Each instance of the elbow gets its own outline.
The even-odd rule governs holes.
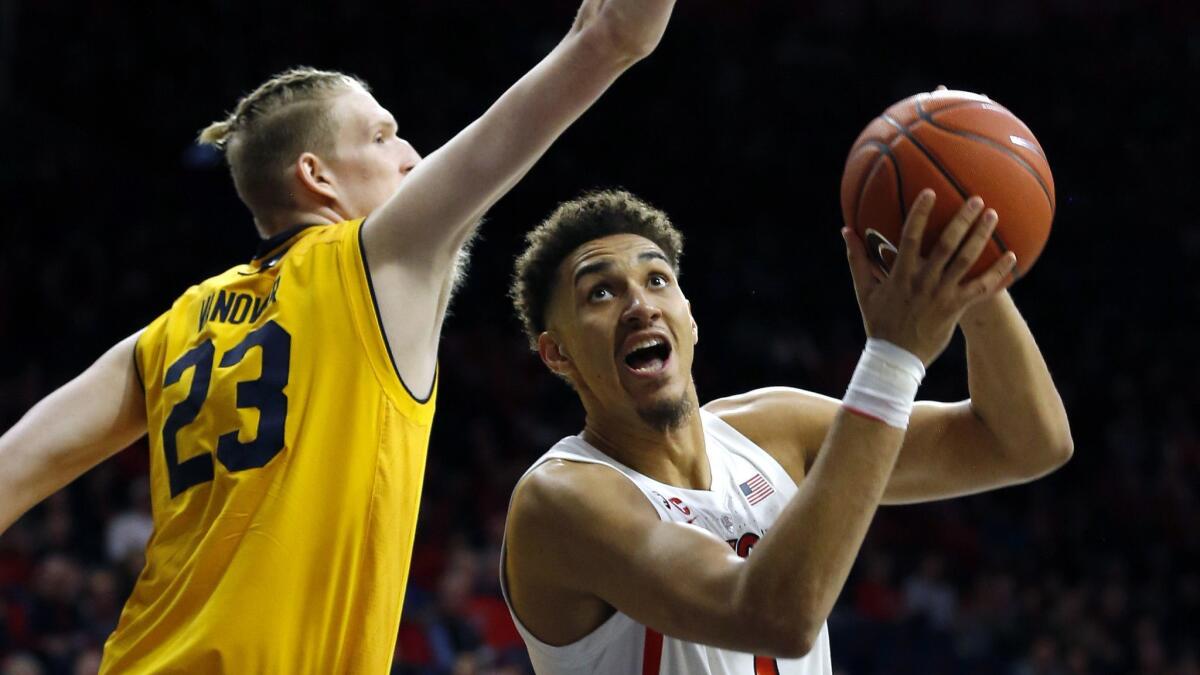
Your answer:
[[[755,652],[765,656],[787,659],[795,659],[802,658],[808,655],[815,645],[820,629],[819,625],[814,629],[809,628],[805,622],[798,622],[783,626],[776,626],[771,628],[769,633],[765,632],[761,635],[768,638],[765,645]]]
[[[1051,447],[1050,454],[1051,465],[1050,470],[1053,471],[1063,466],[1073,457],[1074,449],[1073,439],[1068,432],[1063,441]]]
[[[805,657],[813,648],[823,627],[824,618],[817,619],[815,612],[805,612],[802,606],[783,607],[753,602],[751,607],[742,613],[739,625],[748,629],[748,648],[743,650],[777,658],[793,659]]]
[[[805,632],[794,631],[793,637],[785,643],[780,644],[777,653],[772,654],[775,658],[792,659],[798,659],[806,657],[814,647],[816,640],[816,636]]]
[[[1057,425],[1046,434],[1042,444],[1043,450],[1041,454],[1043,459],[1042,474],[1047,474],[1056,470],[1063,466],[1072,458],[1074,451],[1074,441],[1068,424],[1064,419],[1061,424]]]
[[[1063,466],[1072,458],[1074,451],[1074,442],[1068,430],[1064,433],[1049,436],[1036,441],[1037,452],[1027,453],[1020,472],[1023,479],[1032,480],[1043,477],[1057,470]]]
[[[1053,408],[1054,414],[1043,423],[1044,431],[1042,439],[1043,454],[1046,462],[1044,473],[1049,473],[1056,470],[1064,465],[1072,458],[1074,451],[1074,443],[1069,421],[1065,410],[1059,401],[1059,405]]]

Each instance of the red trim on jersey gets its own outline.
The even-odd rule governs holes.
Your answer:
[[[663,649],[663,638],[662,634],[648,627],[646,628],[642,675],[659,675]]]
[[[778,663],[776,659],[768,657],[754,656],[755,675],[779,675]]]
[[[861,417],[874,421],[886,424],[885,420],[860,409],[848,405],[843,402],[842,406],[846,411]]]

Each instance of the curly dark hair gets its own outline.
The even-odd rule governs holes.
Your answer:
[[[538,336],[545,330],[545,316],[559,265],[575,249],[592,240],[616,234],[634,234],[652,241],[663,251],[677,276],[680,271],[679,263],[683,250],[683,235],[672,224],[666,214],[625,190],[601,190],[587,193],[576,199],[560,204],[548,218],[526,235],[526,249],[516,259],[515,270],[509,294],[532,349],[536,351]]]

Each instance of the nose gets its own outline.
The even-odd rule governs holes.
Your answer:
[[[630,300],[622,315],[622,322],[635,327],[643,327],[651,325],[662,316],[662,311],[648,294],[642,289],[635,289],[630,294]]]
[[[411,171],[422,159],[421,155],[416,151],[408,141],[401,139],[402,152],[400,166],[400,172],[405,175]]]

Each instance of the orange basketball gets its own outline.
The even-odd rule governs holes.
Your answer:
[[[868,125],[855,141],[847,160],[840,189],[844,221],[862,237],[875,261],[887,270],[894,258],[905,218],[918,193],[927,186],[935,191],[938,197],[925,234],[922,251],[927,254],[943,228],[969,197],[977,194],[1000,216],[992,239],[970,271],[968,278],[982,273],[1006,251],[1014,251],[1018,259],[1013,279],[1027,274],[1045,246],[1055,209],[1054,182],[1044,151],[1028,127],[1011,112],[985,96],[964,91],[943,90],[915,95],[895,104]]]

